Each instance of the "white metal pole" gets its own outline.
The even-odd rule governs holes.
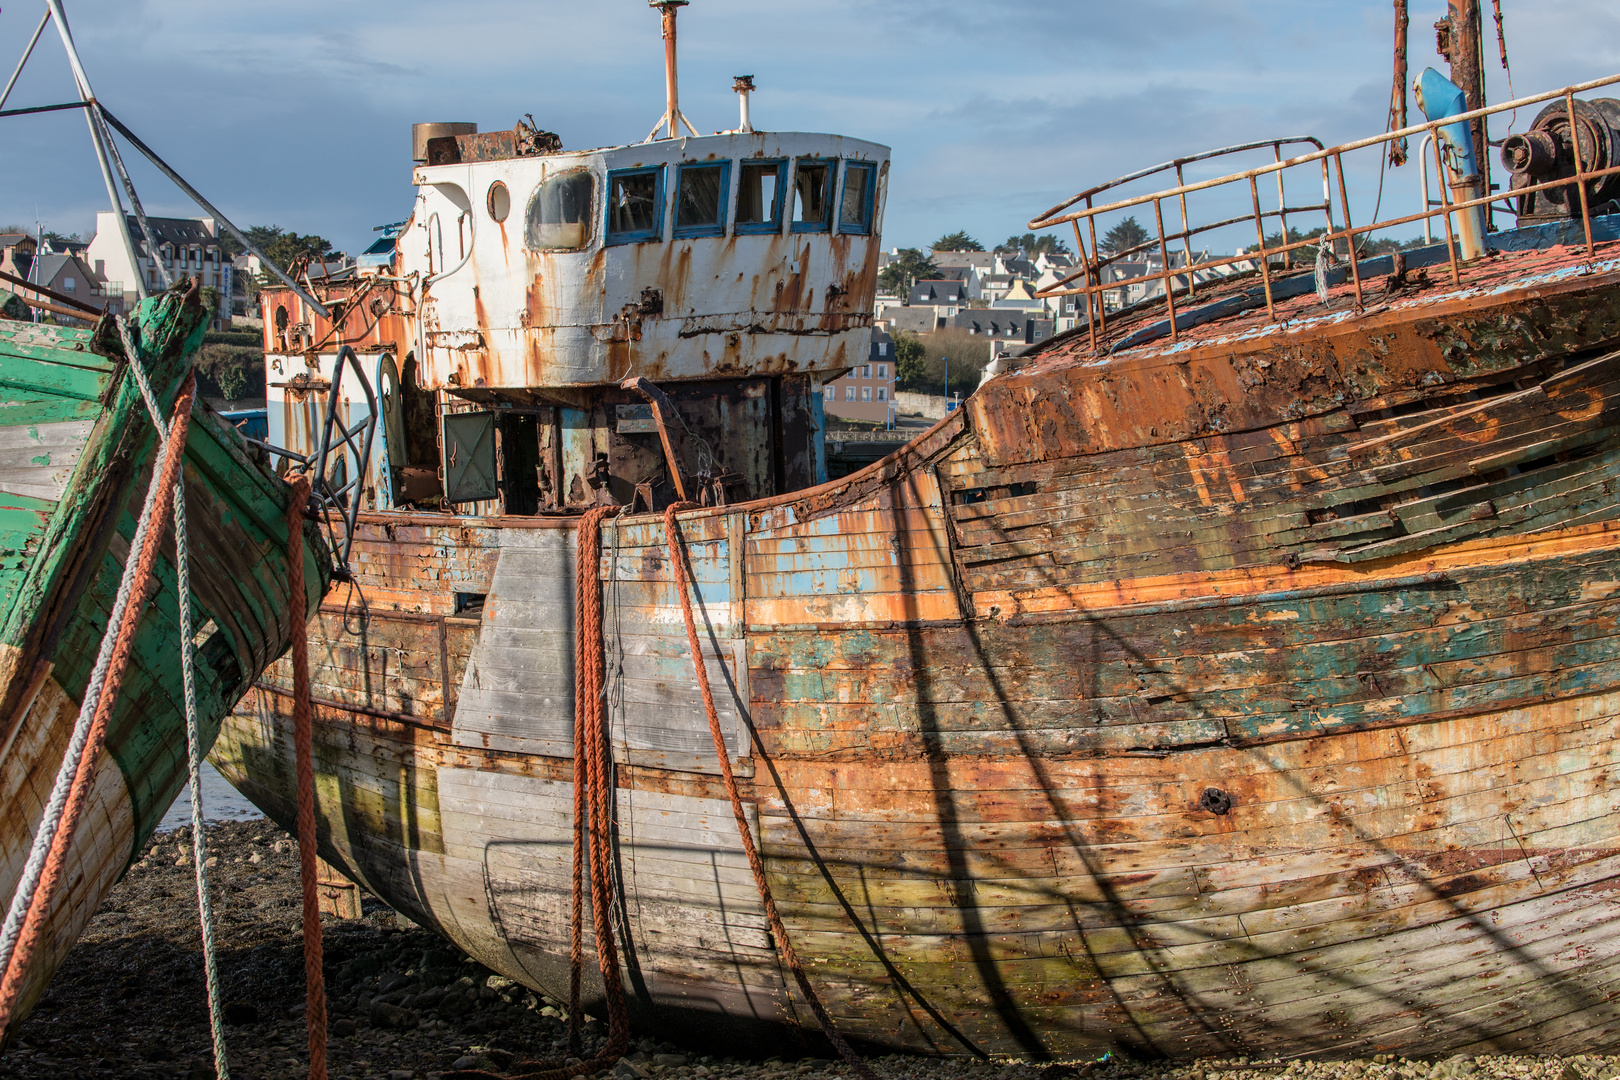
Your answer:
[[[4,90],[0,92],[0,108],[3,108],[31,54],[51,17],[51,12],[48,8],[33,34]]]
[[[93,114],[95,97],[71,36],[62,5],[62,0],[46,0],[49,13],[53,16],[78,87],[81,100],[88,105],[84,112],[113,212],[116,217],[119,236],[124,246],[134,279],[136,296],[142,300],[148,295],[138,259],[130,235],[123,205],[115,184],[107,148],[103,142],[103,131],[97,117]],[[155,260],[158,253],[154,250],[150,253]]]

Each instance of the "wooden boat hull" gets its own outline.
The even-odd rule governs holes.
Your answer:
[[[994,382],[912,446],[844,482],[684,519],[712,681],[783,919],[839,1027],[869,1044],[940,1053],[1062,1054],[1117,1047],[1168,1054],[1602,1050],[1620,1039],[1615,980],[1620,691],[1620,505],[1620,262],[1598,260],[1579,273],[1527,254],[1506,284],[1480,278],[1350,320],[1334,313],[1102,362],[1052,349],[1041,363]],[[494,968],[557,995],[566,987],[574,536],[567,520],[363,514],[354,593],[313,621],[322,856]],[[777,962],[716,773],[656,517],[607,525],[599,568],[617,785],[627,982],[641,1023],[688,1034],[693,1014],[732,1036],[814,1027]],[[277,665],[226,722],[214,759],[234,784],[283,824],[293,820],[287,672]]]
[[[153,464],[156,439],[113,334],[0,322],[0,446],[0,527],[6,530],[0,580],[6,603],[0,642],[0,895],[13,893],[74,724],[130,546]],[[253,460],[230,425],[199,404],[188,433],[185,463],[199,708],[206,741],[241,693],[289,643],[284,515],[290,489]],[[80,933],[186,782],[186,747],[171,527],[138,630],[138,641],[93,779],[92,794],[47,919],[47,933],[20,997],[19,1014],[25,1016]],[[160,401],[172,402],[207,320],[195,290],[177,290],[144,303],[133,319]],[[312,523],[306,528],[308,597],[317,603],[328,579],[323,541]]]

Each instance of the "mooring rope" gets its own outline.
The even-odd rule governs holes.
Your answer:
[[[173,516],[176,544],[176,570],[180,649],[191,804],[193,862],[204,963],[206,992],[217,1080],[230,1080],[216,953],[212,908],[206,868],[207,850],[201,791],[200,763],[203,755],[199,717],[196,705],[195,668],[189,577],[189,547],[183,469],[173,488]],[[154,425],[166,438],[169,432],[143,367],[132,360],[132,369]],[[132,358],[138,355],[126,321],[116,320],[126,355]]]
[[[290,650],[294,680],[293,697],[297,800],[297,828],[301,877],[303,945],[306,980],[306,1020],[310,1080],[326,1080],[326,1017],[323,963],[323,947],[316,881],[316,831],[314,797],[312,732],[303,554],[303,521],[312,484],[309,474],[295,474],[287,479],[292,489],[286,516],[288,535]]]
[[[155,479],[148,489],[130,551],[137,555],[125,567],[69,745],[36,834],[4,926],[0,928],[0,956],[6,966],[0,984],[0,1032],[9,1027],[23,984],[44,932],[44,919],[61,880],[68,851],[92,785],[95,768],[129,660],[144,604],[130,603],[137,591],[144,596],[161,545],[162,529],[151,529],[152,522],[166,519],[181,461],[195,387],[195,375],[189,373],[176,399],[167,437],[161,440]],[[131,370],[139,369],[138,357],[129,356]]]
[[[598,964],[608,1016],[608,1034],[602,1049],[592,1057],[573,1061],[537,1060],[516,1062],[504,1080],[564,1080],[601,1071],[615,1064],[628,1047],[629,1031],[612,917],[613,887],[611,857],[616,789],[605,715],[605,666],[602,650],[602,602],[599,578],[602,520],[619,512],[619,507],[599,507],[586,511],[579,523],[576,545],[576,597],[574,817],[569,1034],[570,1056],[576,1056],[579,1048],[579,1004],[583,962],[583,891],[585,873],[589,872],[591,908]],[[503,1075],[472,1068],[443,1073],[445,1080],[472,1080]]]
[[[664,524],[675,589],[681,605],[689,648],[695,668],[697,682],[725,786],[738,828],[739,836],[781,958],[792,973],[825,1036],[856,1074],[866,1080],[876,1080],[876,1076],[861,1057],[841,1036],[813,987],[793,947],[775,904],[762,862],[749,827],[716,709],[695,623],[685,562],[685,552],[678,530],[677,515],[681,510],[700,509],[699,503],[674,503],[664,511]]]

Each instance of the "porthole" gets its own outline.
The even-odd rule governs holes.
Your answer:
[[[505,184],[499,180],[491,184],[488,192],[487,203],[490,216],[497,222],[504,222],[509,214],[511,206],[511,200],[509,192]]]

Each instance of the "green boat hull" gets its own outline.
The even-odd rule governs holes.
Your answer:
[[[72,730],[131,546],[157,449],[154,431],[111,324],[85,330],[0,320],[0,807],[0,893],[12,895]],[[223,718],[265,667],[285,652],[291,639],[285,517],[291,489],[254,458],[233,427],[199,403],[189,429],[184,464],[198,707],[205,746],[212,744]],[[139,631],[63,882],[49,912],[47,936],[25,988],[20,1016],[32,1005],[108,890],[140,850],[186,781],[186,743],[172,522],[168,524],[152,583],[143,597]],[[180,288],[142,303],[133,316],[133,329],[159,401],[170,408],[201,339],[207,318],[196,289]],[[329,560],[317,526],[305,523],[306,607],[314,610],[329,583]]]

